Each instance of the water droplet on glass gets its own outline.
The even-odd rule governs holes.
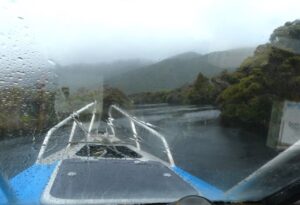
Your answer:
[[[49,63],[54,66],[57,64],[53,61],[54,60],[49,59],[48,58],[48,63]]]
[[[68,174],[66,175],[71,176],[75,176],[76,174],[76,172],[68,172]]]
[[[171,174],[169,173],[164,173],[163,176],[167,177],[171,177]]]

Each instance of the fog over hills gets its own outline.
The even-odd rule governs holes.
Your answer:
[[[57,66],[56,70],[58,86],[61,87],[69,87],[71,91],[75,90],[82,87],[89,88],[95,88],[103,85],[103,80],[111,78],[115,76],[120,75],[129,71],[138,69],[147,65],[151,64],[152,62],[148,60],[136,59],[131,59],[129,60],[122,60],[116,61],[109,63],[87,64],[77,64],[65,66]]]
[[[149,91],[154,91],[172,89],[183,85],[191,82],[197,77],[197,73],[201,72],[207,76],[212,76],[215,74],[219,73],[222,69],[207,62],[208,61],[203,60],[201,55],[197,56],[183,55],[178,56],[180,57],[173,57],[166,59],[154,64],[150,65],[138,70],[134,70],[118,76],[107,80],[105,83],[110,85],[114,87],[121,88],[124,92],[129,93],[135,93]]]
[[[173,89],[184,85],[193,82],[199,72],[208,77],[211,77],[219,73],[225,69],[232,71],[236,69],[245,59],[253,54],[255,48],[241,48],[225,51],[215,52],[203,55],[193,52],[189,52],[177,55],[153,64],[144,67],[138,70],[133,70],[109,79],[104,82],[107,84],[121,89],[125,92],[129,94],[148,91],[153,91]]]
[[[194,81],[198,73],[200,72],[209,77],[216,75],[225,69],[230,70],[235,70],[244,59],[252,55],[254,48],[243,48],[237,49],[210,53],[204,55],[194,52],[190,52],[182,53],[154,63],[144,59],[122,60],[109,63],[87,64],[79,64],[64,66],[57,66],[56,72],[58,77],[58,84],[60,87],[65,86],[69,87],[73,90],[82,87],[91,88],[100,86],[103,84],[113,87],[119,88],[128,94],[149,91],[153,91],[173,89],[192,82]]]
[[[210,63],[221,68],[229,69],[236,68],[241,64],[243,60],[252,55],[253,55],[255,49],[254,47],[251,47],[247,48],[243,48],[233,49],[222,51],[212,52],[205,55],[202,57],[205,59]]]

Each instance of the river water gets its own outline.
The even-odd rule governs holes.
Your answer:
[[[196,176],[221,189],[225,190],[231,187],[250,174],[279,153],[266,146],[266,137],[261,135],[252,133],[242,129],[225,127],[220,124],[219,117],[220,111],[209,106],[205,107],[185,106],[147,105],[149,106],[141,106],[140,109],[136,109],[133,113],[141,119],[159,127],[161,132],[163,132],[169,143],[177,165]]]
[[[223,190],[225,190],[231,187],[254,171],[279,153],[265,146],[266,138],[260,135],[248,132],[238,128],[230,128],[222,126],[219,121],[219,117],[220,111],[210,106],[199,107],[193,106],[171,106],[160,104],[162,105],[148,105],[140,106],[130,112],[140,119],[155,125],[160,132],[164,134],[171,148],[175,161],[176,165],[184,169],[194,175]],[[31,137],[24,139],[14,139],[0,142],[0,167],[3,174],[10,178],[14,176],[34,163],[39,149],[41,138],[39,139],[39,143],[32,143]]]

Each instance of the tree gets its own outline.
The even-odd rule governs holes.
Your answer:
[[[300,100],[300,56],[291,52],[274,47],[269,44],[259,48],[255,55],[242,64],[239,70],[234,73],[238,77],[238,82],[227,87],[218,97],[218,101],[221,106],[222,114],[221,114],[223,121],[227,122],[236,123],[253,126],[254,125],[258,125],[266,128],[268,127],[272,104],[274,101],[289,100],[297,101]]]
[[[209,79],[206,77],[201,73],[199,73],[196,80],[193,85],[188,94],[188,98],[190,103],[193,104],[210,104],[214,102],[213,95],[214,88]]]

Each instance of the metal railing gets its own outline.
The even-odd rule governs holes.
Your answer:
[[[93,126],[95,118],[97,102],[96,101],[94,102],[89,104],[80,109],[73,113],[62,121],[57,124],[48,131],[41,146],[37,159],[37,163],[41,162],[41,160],[44,154],[48,144],[50,138],[55,131],[66,124],[72,120],[73,120],[73,123],[69,138],[67,148],[71,145],[75,132],[77,126],[81,126],[82,128],[82,123],[78,122],[76,119],[77,116],[80,116],[78,115],[86,110],[87,110],[93,106],[94,106],[93,112],[88,131],[87,132],[87,137],[89,136]]]
[[[77,126],[84,130],[83,124],[76,119],[79,114],[90,108],[94,106],[90,123],[87,131],[86,132],[86,139],[88,140],[95,120],[95,116],[96,112],[97,103],[96,101],[89,104],[80,109],[69,116],[50,129],[47,133],[41,146],[41,148],[37,158],[37,162],[39,163],[43,157],[49,142],[49,140],[53,133],[58,129],[72,120],[73,120],[73,124],[71,130],[68,141],[67,150],[71,146]],[[162,143],[166,152],[170,165],[173,166],[175,165],[174,160],[172,155],[168,144],[164,136],[149,126],[149,124],[137,119],[115,105],[110,105],[108,112],[109,119],[108,117],[108,126],[109,126],[113,136],[117,137],[119,136],[115,136],[114,124],[113,123],[114,120],[111,113],[113,109],[117,111],[124,116],[129,119],[132,132],[136,145],[137,149],[141,151],[141,147],[139,142],[137,130],[135,125],[139,125],[148,131],[154,136],[158,138]]]
[[[117,111],[124,116],[130,120],[131,129],[134,137],[137,149],[140,150],[140,144],[138,139],[138,135],[136,127],[136,124],[142,127],[148,131],[154,136],[161,140],[167,155],[169,162],[171,166],[174,166],[175,164],[173,157],[168,144],[164,136],[149,126],[148,123],[142,121],[132,116],[117,106],[116,105],[112,105],[109,107],[108,116],[109,116],[108,120],[108,124],[110,128],[113,135],[115,135],[114,125],[113,122],[114,120],[112,116],[112,111],[113,109]]]

